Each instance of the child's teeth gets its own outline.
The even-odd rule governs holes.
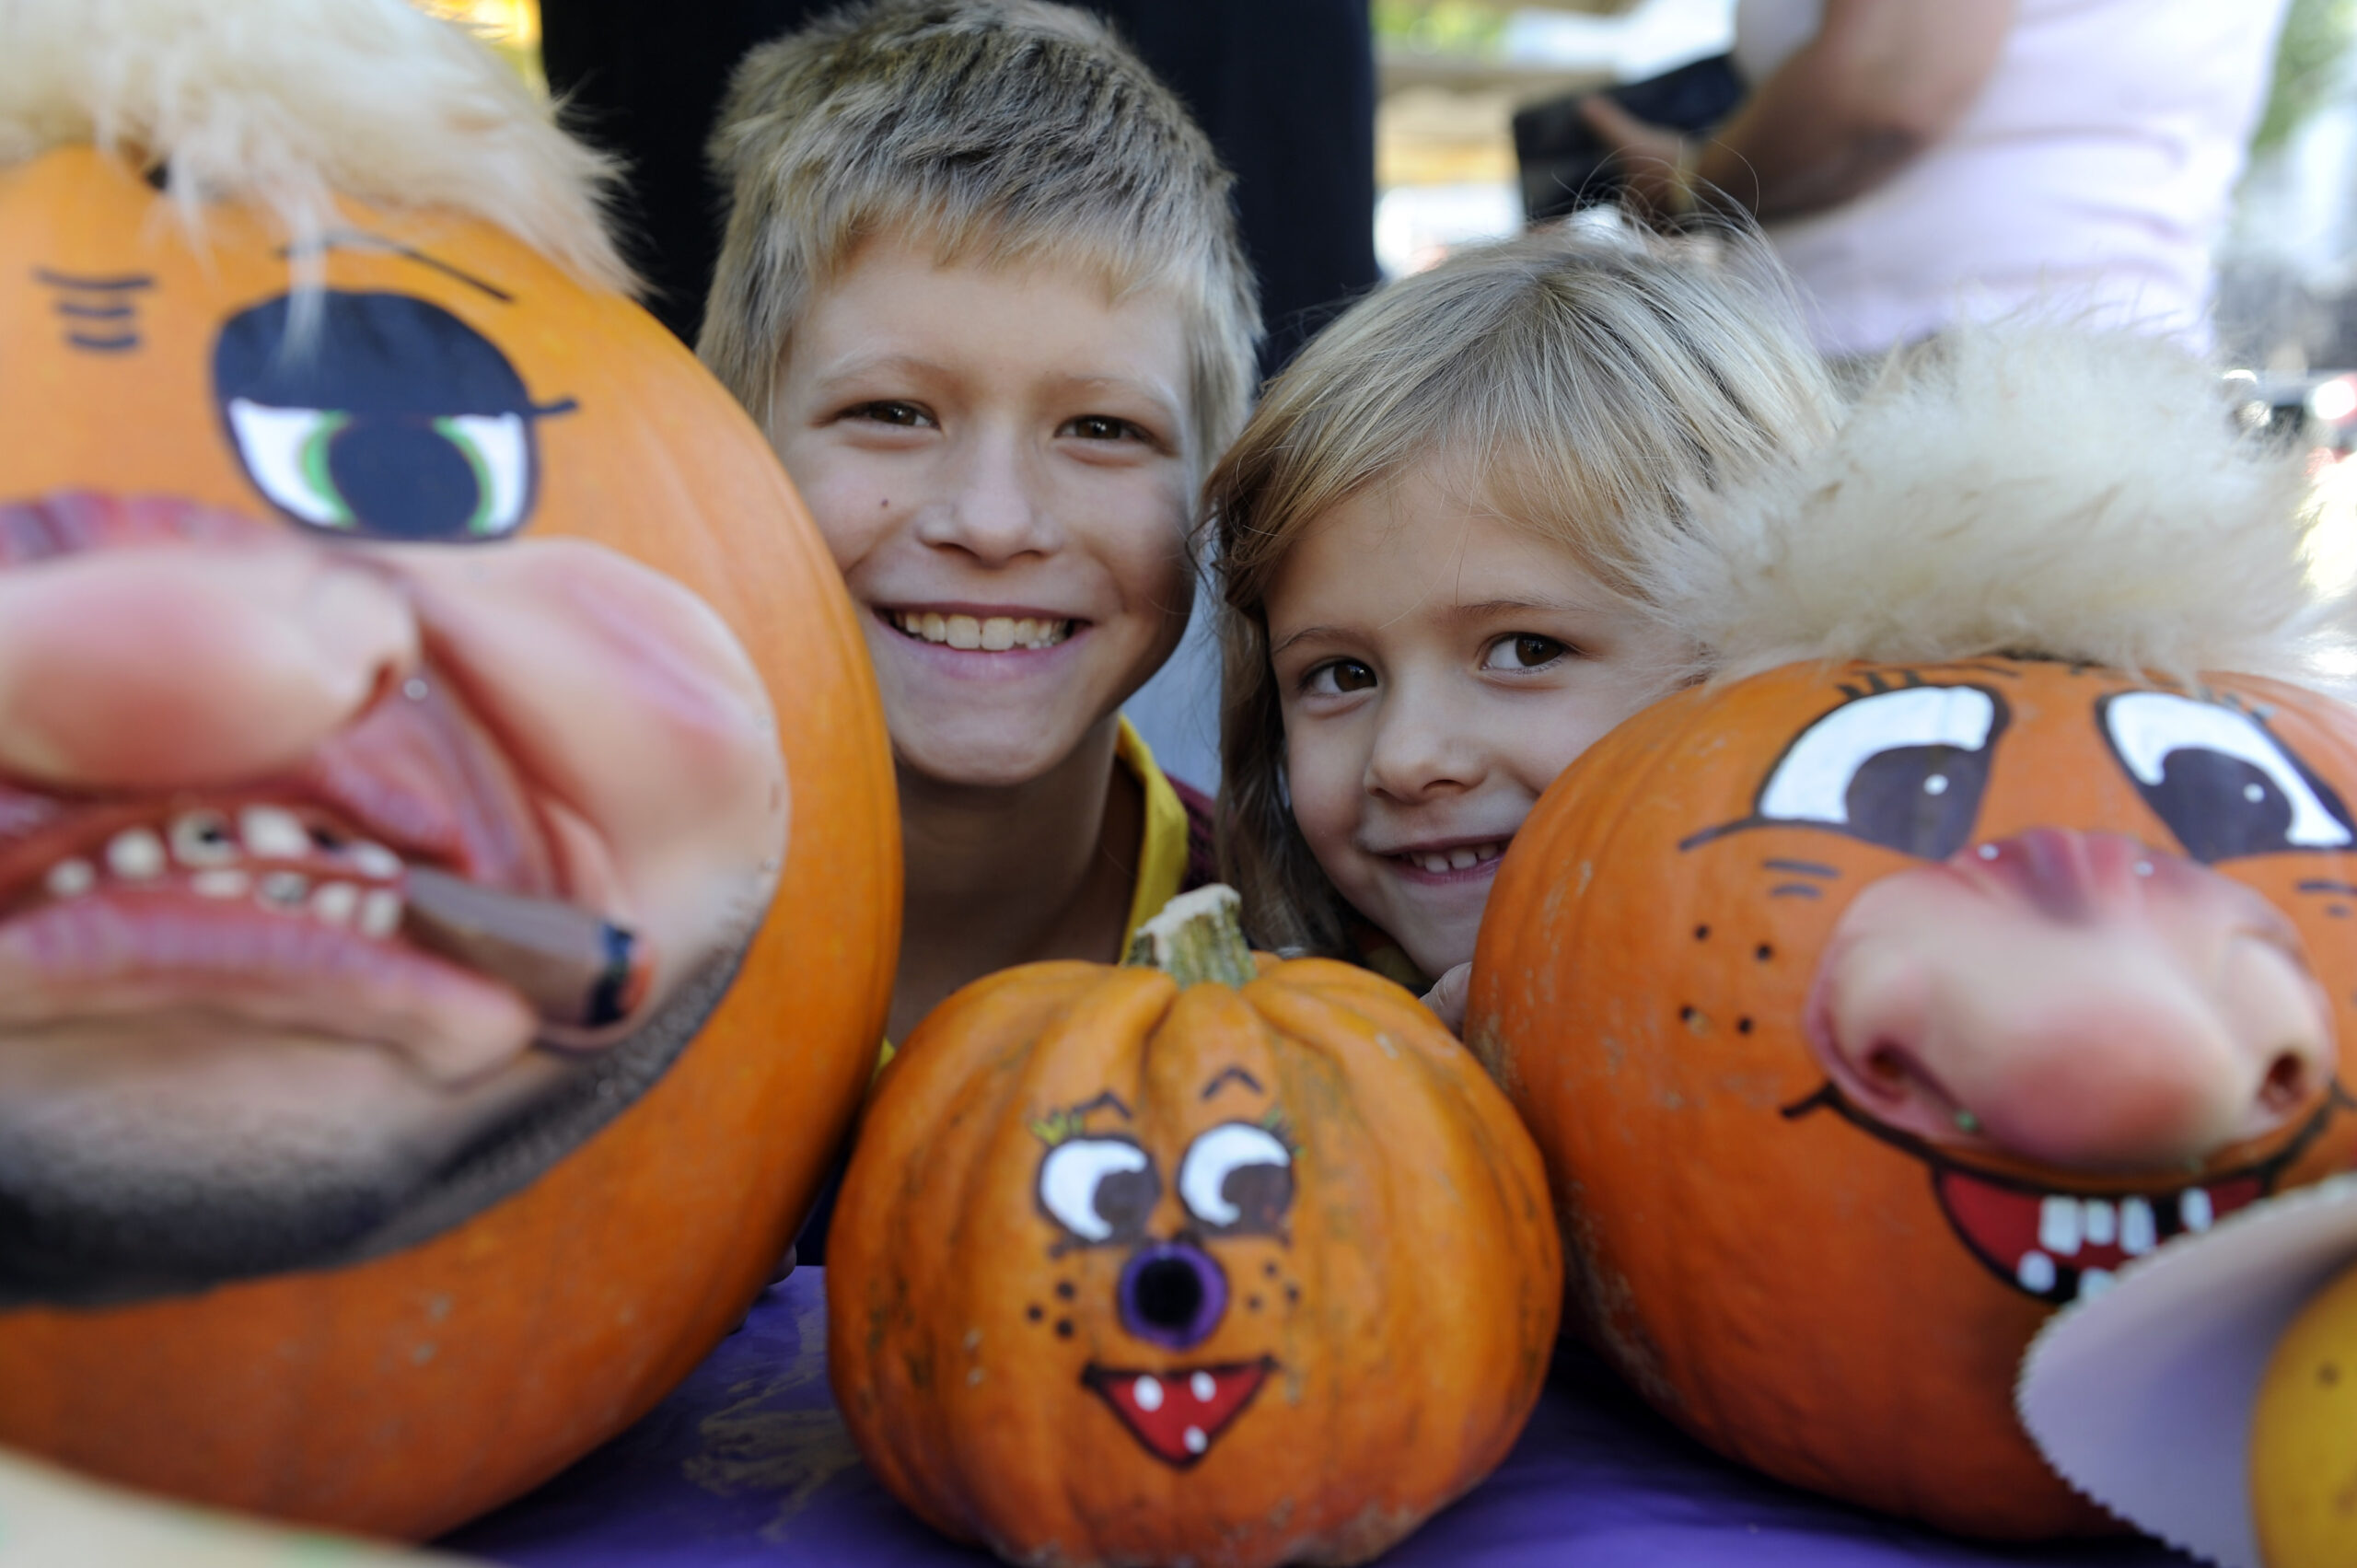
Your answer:
[[[352,864],[363,876],[380,880],[390,880],[400,876],[404,865],[396,854],[384,846],[369,841],[356,840],[346,846],[345,853]]]
[[[927,612],[923,616],[919,632],[926,640],[936,643],[946,643],[948,637],[947,625],[944,617],[935,612]]]
[[[363,935],[376,938],[389,936],[399,928],[403,914],[401,897],[389,889],[379,889],[371,891],[361,900],[358,927]]]
[[[96,883],[96,871],[87,861],[78,858],[67,858],[51,867],[45,877],[45,889],[52,898],[68,899],[88,891]]]
[[[946,639],[949,645],[961,650],[979,650],[981,645],[981,631],[980,622],[974,617],[964,615],[950,615],[946,621]]]
[[[1042,649],[1057,645],[1070,634],[1071,621],[1039,618],[944,616],[936,612],[893,611],[893,623],[907,635],[965,650],[1001,652],[1016,648]]]
[[[1461,847],[1450,851],[1447,856],[1448,866],[1452,869],[1461,869],[1469,868],[1478,863],[1479,857],[1470,847]]]
[[[156,833],[145,828],[135,828],[118,832],[107,844],[105,854],[108,867],[115,876],[127,880],[145,880],[161,875],[167,865],[164,845]]]
[[[213,868],[198,872],[190,878],[189,886],[198,896],[210,899],[231,899],[242,897],[251,886],[250,876],[242,870],[227,868]]]
[[[343,925],[351,923],[360,903],[360,890],[351,883],[331,882],[323,884],[312,894],[309,906],[312,915],[323,923],[333,925]]]
[[[239,830],[247,853],[254,857],[271,859],[300,859],[311,852],[310,835],[296,814],[280,807],[254,806],[244,808],[239,815]]]
[[[1011,648],[1015,642],[1016,622],[1011,619],[1006,617],[992,617],[981,622],[980,645],[985,651],[1001,652]]]
[[[230,835],[226,819],[217,811],[202,809],[186,812],[174,819],[167,830],[172,854],[180,864],[193,867],[226,865],[239,859],[238,846]]]

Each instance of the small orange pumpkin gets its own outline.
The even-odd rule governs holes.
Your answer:
[[[936,1527],[1023,1562],[1355,1563],[1384,1551],[1500,1462],[1537,1400],[1557,1326],[1560,1259],[1536,1150],[1480,1069],[1412,995],[1366,972],[1326,960],[1250,960],[1224,887],[1177,900],[1153,929],[1178,933],[1173,970],[1066,962],[1028,965],[969,985],[923,1022],[880,1079],[841,1195],[827,1268],[830,1368],[838,1401],[865,1456],[895,1494]]]
[[[493,1084],[492,1144],[427,1160],[440,1191],[356,1239],[328,1233],[319,1252],[204,1272],[165,1216],[130,1216],[157,1268],[75,1273],[70,1289],[17,1277],[0,1296],[0,1440],[142,1488],[368,1531],[428,1537],[535,1484],[647,1410],[733,1325],[795,1232],[869,1075],[898,942],[897,820],[881,711],[839,575],[758,430],[680,345],[627,299],[581,280],[493,225],[447,211],[336,203],[325,233],[306,248],[252,205],[199,201],[199,234],[127,158],[70,144],[0,168],[0,587],[53,583],[95,603],[123,591],[172,612],[114,630],[165,638],[251,589],[239,562],[333,584],[315,645],[332,653],[374,637],[390,651],[331,768],[269,750],[319,694],[290,652],[284,703],[223,710],[195,726],[177,698],[131,724],[95,675],[76,700],[110,714],[47,780],[10,780],[50,814],[9,819],[7,912],[148,908],[193,930],[201,897],[235,906],[238,1005],[254,1017],[267,931],[362,964],[426,972],[347,889],[380,873],[328,826],[339,811],[372,817],[412,865],[509,863],[519,886],[628,910],[637,929],[694,934],[653,954],[652,1000],[625,1021],[629,1043],[563,1035],[505,1063],[445,1055],[431,1030],[407,1046],[458,1096]],[[189,643],[188,703],[212,702],[218,669],[262,658],[227,618]],[[282,1054],[431,1093],[430,1080],[349,1043]],[[24,838],[60,813],[88,823],[42,881]],[[516,1002],[433,967],[466,1017],[506,1027]],[[22,1030],[0,1028],[0,1112],[21,1089]],[[219,1238],[224,1257],[284,1241],[269,1219]],[[478,816],[402,813],[440,788],[482,804]],[[338,1113],[365,1133],[376,1098],[344,1078]],[[276,1091],[262,1133],[300,1121],[299,1096]],[[39,1234],[71,1263],[84,1231],[73,1220]],[[342,1143],[298,1129],[282,1139],[295,1156]],[[398,33],[412,17],[393,6],[360,18]],[[174,672],[149,660],[138,679],[160,690]],[[691,819],[713,790],[716,839]],[[374,950],[337,935],[361,920]]]
[[[2042,1319],[2127,1260],[2260,1195],[2343,1168],[2357,1144],[2357,1119],[2328,1064],[2330,1039],[2357,1036],[2357,722],[2340,703],[2274,680],[2226,675],[2184,690],[2086,665],[1997,656],[1913,666],[1802,664],[1672,697],[1599,741],[1542,798],[1505,859],[1480,932],[1466,1037],[1506,1087],[1547,1156],[1569,1251],[1572,1320],[1660,1411],[1720,1451],[1798,1484],[1971,1534],[2021,1538],[2118,1527],[2048,1470],[2013,1415],[2014,1367]],[[2095,902],[2177,912],[2208,899],[2229,918],[2228,961],[2267,965],[2282,997],[2314,996],[2326,1028],[2319,1052],[2263,1063],[2265,1115],[2189,1139],[2164,1169],[2137,1158],[2154,1121],[2084,1121],[2102,1158],[2025,1155],[2008,1126],[2040,1128],[2137,1086],[2133,1052],[2069,1087],[2070,1041],[2045,1062],[2062,1073],[2037,1095],[1975,1114],[1976,1061],[1945,1068],[1897,1034],[1829,1067],[1860,919],[1900,888],[1927,889],[1945,911],[2023,896],[2043,907],[2014,926],[2028,943],[2072,940]],[[1976,988],[2001,1005],[2034,964]],[[1900,1120],[1936,1092],[1947,1124]],[[1932,946],[1974,940],[1962,927],[1933,925]]]

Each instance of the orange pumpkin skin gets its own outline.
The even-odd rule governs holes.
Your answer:
[[[577,411],[540,424],[541,480],[527,538],[578,537],[658,569],[701,597],[749,655],[771,695],[791,792],[791,828],[774,896],[732,987],[693,1042],[633,1105],[527,1187],[418,1245],[349,1266],[274,1275],[120,1307],[0,1311],[0,1441],[142,1488],[369,1532],[430,1537],[539,1482],[645,1411],[736,1323],[792,1237],[866,1082],[888,998],[900,916],[897,815],[881,712],[837,572],[762,438],[739,409],[668,334],[627,300],[584,285],[502,232],[439,213],[390,214],[346,204],[343,226],[417,249],[438,268],[378,247],[337,246],[317,262],[331,288],[393,291],[432,301],[495,342],[534,391],[577,399]],[[79,146],[0,170],[0,498],[77,489],[170,495],[271,518],[225,440],[207,385],[212,339],[224,319],[290,286],[277,233],[241,209],[213,205],[196,242],[134,168]],[[67,352],[41,270],[87,277],[143,273],[137,362]]]
[[[1925,864],[1899,852],[1808,823],[1747,821],[1788,744],[1844,702],[1910,683],[1980,683],[2010,710],[1969,835],[1983,844],[2039,826],[2117,831],[2178,854],[2172,831],[2107,751],[2095,704],[2108,694],[2160,688],[2109,669],[1995,657],[1920,668],[1797,666],[1674,697],[1620,726],[1561,777],[1527,821],[1499,874],[1478,948],[1466,1038],[1504,1084],[1545,1153],[1567,1244],[1569,1319],[1660,1411],[1718,1451],[1798,1484],[1968,1534],[2019,1539],[2121,1528],[2049,1471],[2014,1418],[2011,1397],[2021,1353],[2050,1309],[1980,1261],[1945,1214],[1928,1160],[1813,1100],[1829,1086],[1804,1035],[1804,1012],[1819,957],[1850,900],[1878,878]],[[2340,896],[2301,884],[2357,884],[2357,855],[2305,850],[2218,860],[2212,868],[2264,894],[2298,927],[2344,1043],[2357,1033],[2357,937]],[[2215,676],[2200,697],[2262,714],[2268,732],[2345,800],[2357,784],[2357,717],[2332,701],[2258,678]],[[2315,1180],[2351,1163],[2357,1122],[2337,1086],[2286,1132],[2215,1156],[2209,1175],[2258,1167],[2276,1188]],[[2101,1191],[2102,1180],[1987,1160],[1957,1162],[2038,1188]],[[2112,1191],[2152,1191],[2155,1181],[2121,1179]]]
[[[832,1386],[859,1448],[897,1496],[936,1527],[1023,1562],[1353,1563],[1376,1555],[1502,1460],[1537,1400],[1558,1322],[1560,1257],[1537,1153],[1495,1087],[1414,997],[1376,977],[1330,961],[1262,959],[1260,978],[1240,989],[1074,962],[1030,965],[970,985],[928,1017],[880,1079],[841,1195],[827,1268]],[[1293,1150],[1291,1200],[1281,1223],[1259,1234],[1220,1234],[1186,1207],[1183,1155],[1218,1125],[1270,1127]],[[1086,1246],[1054,1218],[1039,1183],[1057,1137],[1072,1151],[1096,1138],[1129,1139],[1156,1162],[1160,1193],[1130,1235]],[[1184,1348],[1149,1342],[1129,1330],[1115,1300],[1130,1260],[1171,1244],[1199,1248],[1225,1278],[1225,1308],[1210,1334]],[[1202,1368],[1260,1366],[1266,1378],[1191,1457],[1181,1443],[1159,1458],[1084,1369],[1147,1373],[1175,1411]]]

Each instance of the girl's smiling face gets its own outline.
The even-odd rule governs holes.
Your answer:
[[[1493,511],[1458,476],[1462,464],[1436,463],[1353,495],[1312,525],[1279,568],[1264,605],[1284,726],[1288,792],[1297,824],[1318,864],[1348,902],[1394,937],[1428,975],[1469,960],[1498,859],[1545,787],[1599,736],[1674,685],[1679,644],[1587,572],[1566,548]]]

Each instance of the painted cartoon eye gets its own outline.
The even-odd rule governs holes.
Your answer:
[[[1141,1234],[1162,1190],[1151,1157],[1134,1144],[1123,1139],[1074,1138],[1052,1148],[1042,1162],[1038,1180],[1038,1198],[1044,1212],[1074,1236],[1088,1243],[1130,1239]]]
[[[1794,740],[1772,771],[1759,797],[1755,820],[1817,823],[1924,859],[1945,859],[1969,839],[2005,713],[1995,695],[1974,686],[1920,686],[1859,697],[1818,720]]]
[[[1178,1179],[1179,1196],[1190,1213],[1208,1225],[1225,1230],[1274,1230],[1290,1204],[1293,1190],[1291,1150],[1266,1128],[1250,1123],[1229,1122],[1213,1128],[1195,1138],[1182,1160]]]
[[[446,519],[442,536],[483,539],[504,537],[522,522],[528,494],[529,447],[526,424],[517,414],[443,416],[384,427],[339,411],[271,407],[244,399],[232,399],[226,409],[238,450],[254,482],[273,504],[313,527],[356,532],[362,524],[351,496],[382,494],[388,484],[382,470],[400,464],[409,485],[444,492],[424,501],[427,508]]]
[[[2291,850],[2346,848],[2357,842],[2348,812],[2330,787],[2313,775],[2252,717],[2233,709],[2166,692],[2135,691],[2115,695],[2099,705],[2103,730],[2117,757],[2147,803],[2164,819],[2190,856],[2201,863]]]
[[[571,410],[572,402],[536,403],[500,347],[446,308],[412,296],[327,290],[310,300],[317,319],[298,331],[295,307],[288,296],[267,300],[227,319],[214,347],[214,390],[232,443],[256,489],[286,516],[309,527],[352,538],[466,544],[504,539],[526,526],[537,490],[536,422]]]

